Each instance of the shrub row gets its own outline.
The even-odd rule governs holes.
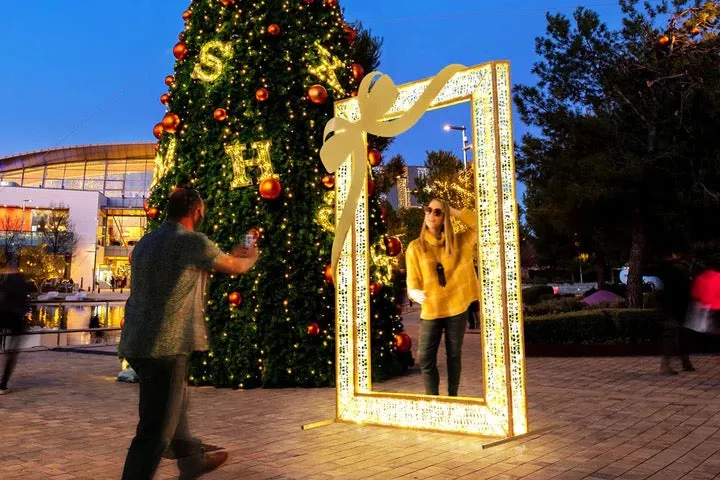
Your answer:
[[[530,344],[643,344],[658,343],[662,340],[664,316],[660,310],[636,309],[604,309],[602,310],[585,310],[562,313],[554,315],[528,316],[524,318],[525,343]]]

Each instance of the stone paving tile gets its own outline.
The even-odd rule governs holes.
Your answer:
[[[531,434],[484,450],[481,438],[338,423],[311,430],[300,430],[302,425],[334,416],[334,393],[333,389],[233,390],[194,387],[191,392],[191,421],[194,432],[207,443],[225,447],[231,455],[228,464],[203,479],[409,479],[576,480],[619,479],[630,480],[711,479],[720,476],[720,357],[698,355],[694,360],[698,371],[667,378],[657,374],[659,359],[650,357],[614,358],[528,358],[528,398]],[[137,386],[113,381],[120,363],[113,357],[78,353],[41,351],[22,354],[10,395],[0,397],[0,479],[117,480],[137,419]],[[162,460],[157,479],[177,478],[177,470],[173,462]],[[422,388],[420,375],[410,375],[398,381],[403,387]],[[469,360],[469,369],[479,368]],[[393,389],[390,381],[382,389]]]

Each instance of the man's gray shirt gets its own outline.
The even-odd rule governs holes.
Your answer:
[[[188,354],[193,351],[208,350],[207,330],[205,325],[204,298],[208,276],[218,255],[223,252],[203,234],[189,231],[178,223],[166,221],[156,230],[144,236],[132,250],[131,269],[132,288],[125,309],[125,321],[117,354],[124,358],[146,358]]]

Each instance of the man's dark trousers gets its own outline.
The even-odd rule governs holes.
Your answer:
[[[187,389],[187,380],[188,358],[186,355],[157,358],[127,359],[139,378],[140,393],[139,408],[139,420],[136,435],[132,441],[125,463],[122,480],[151,480],[155,474],[164,451],[171,445],[181,471],[198,472],[204,467],[204,454],[199,441],[191,437],[187,421],[188,394]]]

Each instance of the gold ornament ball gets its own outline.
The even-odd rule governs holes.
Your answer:
[[[279,35],[281,31],[280,26],[277,24],[270,24],[267,29],[268,34],[275,36]]]
[[[169,75],[165,77],[165,83],[167,86],[171,86],[174,84],[174,80],[175,80],[173,75]]]
[[[370,292],[373,296],[377,295],[381,292],[382,288],[383,287],[381,283],[377,282],[372,282],[370,285]]]
[[[411,338],[408,334],[404,332],[399,332],[401,333],[394,334],[394,348],[399,352],[404,353],[409,352],[412,346],[412,342]]]
[[[217,121],[223,121],[227,119],[228,115],[227,116],[227,111],[223,108],[218,108],[214,110],[213,115],[214,119]]]
[[[160,100],[161,104],[166,105],[166,107],[169,103],[171,99],[171,95],[167,93],[161,95]]]
[[[242,302],[242,297],[239,291],[232,291],[228,296],[228,301],[235,306],[239,306]]]
[[[180,117],[176,114],[172,112],[168,112],[163,118],[162,123],[163,130],[169,133],[175,133],[181,122]]]
[[[175,45],[173,49],[173,53],[177,60],[181,61],[186,56],[187,52],[187,45],[185,42],[181,41]]]
[[[183,12],[182,15],[183,20],[187,21],[191,16],[192,11],[188,9]]]
[[[333,283],[333,278],[332,265],[328,263],[324,269],[323,275],[326,282],[332,285]]]
[[[262,102],[266,101],[269,97],[269,91],[265,88],[264,87],[256,90],[256,94],[255,95],[257,100],[261,102]]]
[[[333,188],[335,185],[335,178],[333,174],[327,174],[322,177],[321,181],[324,186],[329,189]]]
[[[667,45],[670,41],[670,37],[666,35],[662,35],[658,40],[658,44],[661,46],[663,46]]]
[[[318,324],[314,322],[307,326],[307,334],[311,336],[317,336],[320,332],[320,328]]]
[[[364,75],[364,69],[361,65],[357,63],[353,63],[351,66],[352,76],[356,81],[358,81],[362,79]]]
[[[382,160],[382,155],[378,150],[374,149],[370,149],[367,154],[367,157],[368,161],[372,167],[375,167],[381,164]]]
[[[398,238],[394,237],[386,237],[385,242],[386,252],[388,256],[394,257],[400,254],[402,250],[402,243]]]
[[[150,218],[154,220],[159,216],[159,209],[156,207],[150,207],[147,213]]]
[[[315,104],[321,104],[325,102],[328,97],[328,92],[322,85],[316,84],[309,87],[307,95],[311,102]]]
[[[282,188],[280,183],[277,179],[273,178],[266,178],[260,182],[259,189],[259,193],[261,197],[267,200],[272,200],[276,199],[280,196]]]
[[[701,33],[701,30],[697,25],[690,30],[690,33],[693,35],[697,35]]]
[[[338,6],[338,0],[326,0],[326,2],[327,6],[332,7],[334,7],[333,8]]]
[[[261,236],[261,233],[259,229],[254,227],[252,228],[250,228],[247,232],[248,235],[252,235],[257,239],[255,240],[259,240]]]
[[[160,140],[164,131],[162,123],[158,123],[154,126],[153,131],[153,135],[159,140]]]

